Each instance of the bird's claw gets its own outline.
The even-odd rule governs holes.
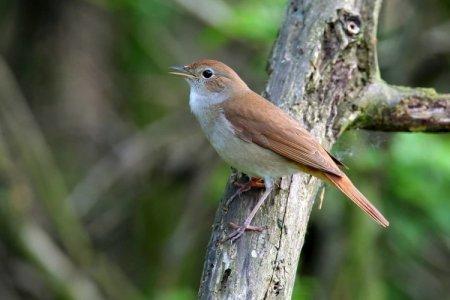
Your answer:
[[[248,182],[243,184],[239,182],[235,182],[236,185],[240,186],[244,185],[245,186],[249,186],[249,189],[253,188],[258,189],[265,188],[265,184],[263,179],[258,177],[251,177]]]
[[[234,194],[228,199],[226,203],[226,207],[228,207],[235,198],[241,195],[241,194],[250,190],[253,188],[258,189],[264,188],[265,187],[263,179],[255,177],[251,177],[248,182],[242,183],[236,180],[233,184],[238,187],[238,188]]]
[[[234,231],[226,237],[223,241],[224,242],[230,240],[232,243],[239,239],[245,232],[246,231],[254,231],[261,232],[265,229],[264,228],[245,224],[240,226],[234,223],[231,222],[229,223],[230,227],[234,228]]]

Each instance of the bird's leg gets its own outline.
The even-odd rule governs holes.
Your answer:
[[[263,179],[256,177],[250,177],[250,178],[247,182],[243,183],[236,181],[234,183],[238,188],[235,192],[227,201],[225,205],[226,205],[227,208],[235,198],[240,196],[243,193],[252,189],[253,188],[258,189],[263,188],[265,187]]]
[[[267,184],[266,182],[266,189],[264,193],[262,194],[257,203],[245,220],[243,224],[244,225],[238,226],[234,223],[230,223],[230,226],[234,227],[235,229],[230,235],[229,234],[225,240],[225,241],[230,240],[233,242],[235,241],[243,235],[246,230],[256,231],[260,231],[264,230],[260,227],[250,226],[251,222],[254,217],[259,209],[267,198],[268,198],[270,194],[273,189],[273,185],[271,184]]]
[[[262,178],[256,177],[250,177],[250,179],[248,183],[249,184],[251,188],[256,188],[258,189],[263,188],[265,187],[264,180]]]

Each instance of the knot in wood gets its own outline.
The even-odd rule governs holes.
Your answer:
[[[345,28],[347,33],[350,35],[355,35],[359,34],[360,30],[360,28],[356,21],[348,21]]]
[[[339,21],[340,21],[345,32],[349,37],[355,37],[361,33],[361,28],[362,24],[361,17],[356,13],[351,12],[344,9],[339,9],[338,11]]]

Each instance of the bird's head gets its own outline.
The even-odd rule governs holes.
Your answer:
[[[191,93],[195,93],[203,97],[216,97],[225,98],[234,96],[243,91],[248,90],[248,88],[244,81],[239,77],[235,71],[223,63],[215,60],[201,59],[184,66],[177,66],[171,67],[171,74],[182,76],[187,80],[191,88]]]

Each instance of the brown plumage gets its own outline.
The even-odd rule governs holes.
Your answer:
[[[303,171],[330,183],[339,189],[350,199],[381,225],[385,227],[390,224],[379,211],[363,196],[339,167],[343,165],[319,144],[320,143],[295,120],[282,110],[250,89],[245,83],[231,68],[220,62],[212,60],[200,60],[189,65],[182,67],[175,67],[173,74],[184,76],[191,86],[190,101],[191,110],[197,118],[208,139],[221,157],[231,165],[244,172],[264,178],[266,189],[256,205],[243,224],[231,234],[230,238],[235,241],[244,231],[254,227],[250,223],[258,209],[269,195],[276,177],[294,174],[299,171]]]
[[[338,166],[333,157],[296,121],[285,112],[264,98],[250,90],[249,90],[245,96],[241,95],[238,97],[245,97],[246,101],[248,105],[242,107],[236,97],[222,103],[226,117],[233,126],[237,135],[245,141],[255,143],[262,147],[269,149],[282,156],[298,163],[300,170],[327,181],[335,186],[382,226],[386,227],[390,224],[385,218],[352,183],[342,170]],[[256,110],[252,107],[260,107]],[[267,123],[267,117],[271,119]]]
[[[240,95],[240,97],[245,97],[246,105],[242,107],[239,102],[239,97],[233,97],[229,100],[222,103],[226,117],[234,127],[238,136],[245,140],[251,141],[262,147],[272,150],[278,154],[305,166],[340,176],[342,172],[324,148],[296,121],[285,112],[253,91],[249,90],[245,95]],[[251,109],[256,106],[260,109]],[[270,122],[266,121],[269,116]]]

